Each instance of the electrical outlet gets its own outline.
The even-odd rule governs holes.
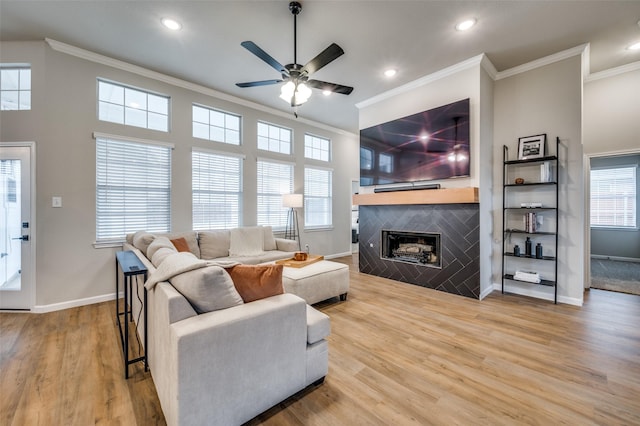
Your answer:
[[[62,206],[62,197],[58,196],[54,196],[53,198],[52,196],[52,207],[57,208],[61,208]]]

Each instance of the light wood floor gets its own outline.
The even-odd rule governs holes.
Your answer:
[[[585,305],[581,308],[495,292],[482,302],[362,274],[352,267],[349,300],[316,305],[331,317],[330,370],[324,385],[300,393],[248,423],[252,425],[441,425],[587,424],[616,425],[640,424],[640,296],[593,290],[586,293]],[[150,375],[139,364],[131,368],[131,378],[125,382],[112,302],[44,314],[0,313],[0,425],[165,424]],[[337,260],[351,264],[351,257]]]

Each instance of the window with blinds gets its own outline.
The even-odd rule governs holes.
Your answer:
[[[305,134],[305,158],[313,159],[327,162],[330,161],[330,140],[326,138],[321,137],[308,134]]]
[[[305,228],[319,228],[332,226],[332,170],[305,167],[304,193],[305,213]]]
[[[283,230],[286,226],[287,221],[288,209],[282,206],[282,194],[286,194],[293,193],[293,176],[294,168],[292,164],[259,160],[257,164],[257,225],[271,226],[276,230]]]
[[[288,155],[292,153],[291,143],[292,145],[292,130],[285,128],[262,122],[258,122],[257,127],[257,145],[259,149]]]
[[[592,227],[625,228],[637,228],[636,216],[637,196],[636,184],[637,166],[625,167],[591,169],[591,207],[590,218]]]
[[[192,217],[194,230],[221,229],[239,228],[242,209],[242,158],[238,156],[233,156],[200,151],[192,151]]]
[[[169,232],[171,225],[171,147],[166,145],[157,145],[130,141],[124,138],[120,139],[96,136],[96,243],[122,242],[127,234],[142,230],[150,232]]]
[[[0,64],[0,110],[31,110],[31,69],[30,65],[22,65]]]

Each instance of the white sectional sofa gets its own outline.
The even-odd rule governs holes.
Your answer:
[[[307,305],[303,299],[292,294],[280,294],[247,303],[236,301],[234,306],[200,313],[201,306],[191,302],[168,281],[161,281],[149,288],[147,302],[149,367],[166,420],[168,425],[240,425],[308,386],[321,383],[328,371],[328,345],[325,339],[330,332],[329,317]],[[122,249],[133,251],[147,267],[151,277],[175,257],[182,255],[194,257],[184,253],[173,253],[157,241],[146,247],[139,236],[128,238]],[[211,275],[207,271],[215,265],[188,272],[195,277],[194,282]],[[200,240],[187,235],[190,249],[207,252],[208,248],[192,245]],[[230,299],[229,292],[216,296],[214,302]],[[137,298],[133,297],[134,318],[140,307]],[[144,326],[138,323],[138,332],[143,338]],[[159,263],[155,265],[147,256],[148,252]],[[220,256],[238,261],[238,256]]]

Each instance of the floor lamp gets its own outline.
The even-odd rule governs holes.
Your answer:
[[[287,219],[287,224],[285,230],[285,234],[284,238],[298,241],[299,251],[301,251],[301,247],[297,214],[296,208],[303,208],[303,194],[282,194],[282,206],[288,208],[289,208]]]

